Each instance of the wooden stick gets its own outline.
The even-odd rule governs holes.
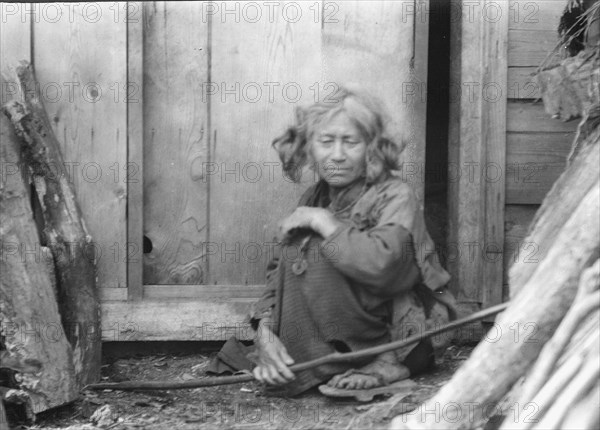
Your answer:
[[[486,318],[501,312],[507,308],[508,303],[503,303],[475,313],[467,317],[449,323],[441,327],[394,342],[349,353],[334,353],[306,362],[290,366],[291,372],[297,372],[336,362],[349,362],[405,347],[443,332],[449,331],[461,326]],[[131,390],[183,389],[233,384],[252,381],[254,377],[250,374],[219,377],[212,377],[183,381],[131,381],[115,383],[98,383],[89,385],[83,389],[97,390],[106,389]]]

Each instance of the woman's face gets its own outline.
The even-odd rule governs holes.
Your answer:
[[[366,167],[366,156],[367,144],[359,131],[345,113],[340,113],[316,129],[311,141],[310,152],[316,164],[318,175],[332,187],[345,187],[364,175]]]

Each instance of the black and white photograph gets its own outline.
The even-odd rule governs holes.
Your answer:
[[[115,430],[436,429],[511,430],[600,428],[600,0],[230,0],[212,1],[0,2],[0,430]]]

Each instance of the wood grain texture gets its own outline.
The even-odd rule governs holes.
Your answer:
[[[264,284],[258,285],[172,285],[168,286],[162,285],[144,285],[144,298],[150,300],[180,300],[191,299],[212,301],[217,300],[222,301],[248,299],[253,300],[258,300],[264,292]]]
[[[540,204],[549,190],[565,169],[567,157],[570,151],[574,133],[516,133],[510,132],[507,136],[505,179],[506,183],[506,204]]]
[[[459,21],[451,21],[451,85],[463,87],[464,83],[473,83],[469,92],[464,88],[450,110],[449,153],[449,193],[448,197],[449,217],[448,244],[459,252],[448,264],[452,278],[451,285],[460,303],[487,306],[502,302],[504,226],[506,143],[507,117],[506,112],[506,90],[508,78],[508,5],[504,3],[483,2],[483,9],[492,6],[500,8],[498,20],[475,19],[471,20],[465,17]]]
[[[543,30],[556,32],[558,27],[560,17],[566,6],[566,2],[553,0],[539,0],[533,1],[509,0],[508,17],[509,29],[513,30],[538,31]]]
[[[137,173],[137,179],[127,182],[127,248],[136,251],[132,256],[127,255],[127,291],[129,300],[138,300],[142,299],[143,273],[143,208],[143,179],[144,175],[143,150],[143,126],[144,122],[143,109],[143,99],[141,91],[143,87],[143,23],[143,6],[141,2],[129,2],[127,12],[127,87],[133,89],[138,89],[139,95],[130,94],[127,104],[127,173]]]
[[[332,88],[324,88],[321,79],[321,21],[315,19],[312,3],[283,2],[278,4],[271,23],[267,10],[263,8],[261,21],[253,22],[230,15],[215,18],[212,23],[212,81],[215,86],[211,97],[211,158],[214,173],[210,175],[210,222],[209,241],[212,248],[209,257],[209,284],[262,284],[265,280],[265,270],[274,242],[277,222],[293,210],[306,186],[314,181],[314,175],[308,172],[302,175],[302,183],[294,184],[283,178],[279,158],[271,146],[272,140],[283,133],[292,122],[295,106],[304,106],[314,102],[316,90],[329,92]]]
[[[590,189],[594,187],[600,176],[599,170],[600,162],[600,149],[598,143],[600,139],[600,131],[597,127],[595,131],[588,137],[587,146],[583,147],[573,161],[554,184],[544,199],[532,222],[525,241],[534,244],[537,248],[536,258],[540,261],[545,257],[554,243],[557,230],[571,215],[581,200]],[[511,288],[511,296],[517,294],[521,285],[528,281],[536,269],[537,264],[522,264],[512,266],[509,272],[509,277]]]
[[[60,144],[67,171],[74,184],[77,197],[90,233],[95,240],[97,255],[98,279],[97,286],[102,287],[126,287],[126,209],[127,181],[134,178],[126,175],[127,137],[126,94],[126,29],[123,10],[118,21],[114,16],[113,4],[102,3],[92,6],[97,13],[93,14],[90,8],[85,15],[82,8],[76,8],[72,20],[64,19],[55,23],[42,19],[34,24],[34,62],[48,116]]]
[[[508,80],[506,97],[509,99],[536,99],[541,96],[540,87],[535,79],[536,67],[510,67],[508,70]]]
[[[541,102],[535,103],[520,101],[509,101],[507,105],[507,132],[517,132],[534,133],[538,132],[549,133],[574,133],[577,127],[577,121],[564,122],[551,118],[545,113],[543,104]]]
[[[559,40],[557,30],[519,30],[509,30],[508,48],[508,63],[509,67],[538,67],[545,61],[548,54],[552,52]],[[547,66],[558,63],[562,59],[560,51],[557,54],[552,56],[548,61]]]
[[[207,241],[207,218],[208,196],[207,183],[203,177],[203,164],[208,163],[207,128],[207,106],[202,90],[208,79],[208,39],[207,23],[202,20],[201,3],[183,2],[153,2],[144,4],[145,25],[144,50],[144,98],[143,102],[144,122],[144,199],[144,233],[152,243],[153,251],[144,255],[144,283],[157,284],[199,284],[207,281],[203,244]]]
[[[221,301],[247,299],[258,300],[264,292],[264,284],[258,285],[144,285],[142,293],[144,300],[165,300],[169,301],[186,300],[200,301],[201,300],[212,301],[216,300]],[[127,300],[127,292],[121,288],[108,288],[101,290],[101,296],[103,301],[120,301]]]
[[[473,253],[464,245],[468,243],[477,244],[483,243],[485,225],[483,221],[485,206],[484,185],[480,174],[463,174],[458,179],[450,180],[448,194],[449,219],[448,224],[448,245],[457,247],[460,252],[458,257],[449,262],[448,267],[451,277],[450,286],[456,295],[459,302],[477,304],[481,302],[482,274],[479,253]],[[449,127],[449,166],[458,166],[462,171],[465,167],[485,165],[486,160],[485,147],[482,143],[483,125],[481,119],[482,102],[481,92],[474,91],[472,99],[467,99],[463,93],[450,110]],[[460,85],[464,82],[482,82],[482,71],[483,33],[484,29],[481,20],[468,21],[464,20],[451,20],[451,58],[450,85]],[[461,3],[456,0],[453,7],[460,7]]]
[[[176,340],[191,341],[204,341],[225,340],[235,335],[239,340],[252,340],[253,332],[246,320],[255,299],[232,299],[226,300],[189,299],[185,300],[176,299],[172,300],[147,300],[136,302],[111,301],[102,303],[102,341],[172,341]]]
[[[31,10],[32,6],[30,3],[15,3],[11,4],[2,2],[0,5],[1,16],[0,23],[0,72],[4,76],[5,81],[0,89],[0,106],[7,102],[11,97],[17,95],[16,91],[18,87],[16,73],[16,68],[22,60],[31,63],[31,15],[27,14],[23,14],[24,10]]]
[[[495,180],[490,180],[487,166],[504,166],[506,158],[506,106],[505,97],[498,93],[494,95],[487,93],[488,100],[483,104],[482,120],[484,125],[483,134],[486,156],[486,170],[488,174],[484,183],[485,204],[482,255],[483,284],[480,288],[482,289],[482,307],[486,308],[502,302],[503,254],[504,236],[505,185],[501,176]],[[485,21],[483,62],[482,66],[484,87],[490,83],[498,83],[500,88],[505,87],[507,82],[507,71],[508,9],[506,3],[493,3],[500,8],[499,20],[492,22]],[[498,98],[495,103],[490,100]]]
[[[391,137],[398,142],[407,144],[400,160],[405,164],[402,177],[413,185],[418,196],[422,201],[425,184],[421,175],[411,173],[423,166],[425,158],[425,121],[427,69],[427,43],[428,21],[413,20],[414,15],[407,13],[407,7],[413,8],[413,2],[382,2],[372,3],[356,1],[334,3],[338,9],[330,22],[324,22],[322,55],[323,69],[323,82],[331,82],[337,85],[355,85],[361,87],[381,100],[389,115],[388,128]],[[419,1],[416,8],[428,8],[428,1]]]
[[[39,84],[35,78],[32,66],[19,66],[17,70],[21,90],[25,97],[23,103],[13,102],[4,106],[3,111],[10,118],[15,130],[23,142],[23,148],[26,152],[33,182],[43,217],[44,223],[43,235],[54,257],[57,288],[57,298],[63,326],[73,351],[76,381],[79,388],[100,378],[101,348],[99,337],[100,323],[99,319],[100,313],[96,283],[97,275],[96,259],[88,254],[93,244],[93,239],[87,230],[73,187],[66,173],[57,174],[52,172],[52,166],[64,165],[59,143],[54,134],[45,111]]]
[[[48,270],[48,264],[52,265],[52,254],[43,252],[40,246],[31,208],[28,175],[23,175],[18,168],[3,176],[0,183],[0,235],[3,251],[0,261],[0,320],[2,324],[2,344],[10,355],[21,360],[32,359],[42,363],[42,372],[35,375],[23,374],[20,384],[29,398],[29,403],[25,405],[29,416],[76,400],[78,395],[72,351],[62,326],[55,292],[52,286],[54,273]],[[4,113],[0,111],[0,163],[4,166],[21,166],[21,143],[14,133],[12,125]],[[0,83],[5,83],[3,78]]]

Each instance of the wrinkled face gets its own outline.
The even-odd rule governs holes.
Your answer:
[[[347,186],[364,174],[366,167],[366,156],[367,144],[359,131],[345,113],[339,113],[330,120],[316,129],[312,137],[310,145],[310,153],[315,162],[318,175],[332,187],[337,188]]]

